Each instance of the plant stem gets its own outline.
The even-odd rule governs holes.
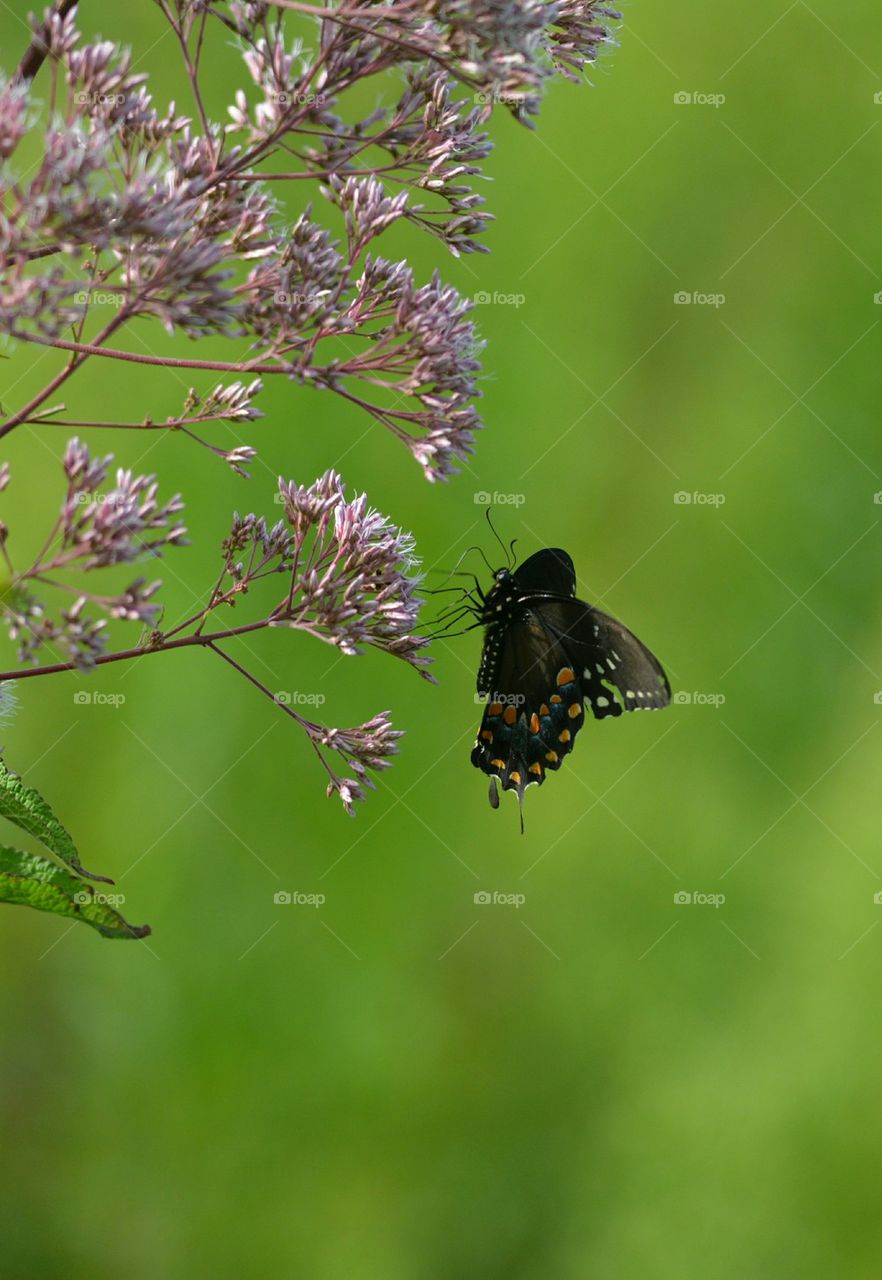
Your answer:
[[[195,634],[158,644],[154,647],[137,647],[102,655],[95,659],[93,666],[100,666],[119,661],[133,659],[150,654],[188,647],[207,646],[213,647],[213,642],[245,634],[268,627],[271,623],[267,618],[237,627],[207,634]],[[0,672],[0,683],[13,680],[20,680],[68,671],[81,669],[75,661],[58,663]]]

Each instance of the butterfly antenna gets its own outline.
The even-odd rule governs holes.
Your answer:
[[[514,549],[518,540],[515,536],[511,541],[509,549],[510,559],[509,569],[513,569],[516,562],[516,558],[514,553]]]
[[[493,534],[506,557],[506,564],[508,564],[509,556],[509,552],[492,522],[491,509],[489,505],[486,510],[486,516],[488,524]]]

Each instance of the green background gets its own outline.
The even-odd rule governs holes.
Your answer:
[[[232,651],[275,687],[322,693],[328,722],[353,725],[386,706],[406,733],[399,758],[354,821],[325,796],[319,767],[299,731],[212,655],[192,652],[20,685],[20,714],[4,732],[7,760],[45,793],[78,839],[85,862],[116,877],[129,919],[154,925],[150,946],[113,944],[47,916],[2,910],[3,1272],[65,1277],[307,1276],[319,1280],[878,1276],[881,905],[878,782],[882,765],[879,542],[882,238],[879,222],[882,120],[878,6],[859,0],[845,15],[798,1],[713,8],[690,0],[679,6],[629,4],[618,47],[592,72],[592,87],[553,86],[534,134],[500,114],[493,121],[490,256],[455,262],[413,231],[386,242],[426,278],[435,265],[466,293],[524,294],[523,304],[481,304],[486,426],[471,466],[449,485],[431,488],[392,438],[331,396],[272,384],[261,402],[269,417],[241,432],[263,458],[245,483],[184,439],[95,434],[91,442],[185,493],[193,546],[166,559],[167,604],[176,617],[207,589],[232,508],[270,513],[276,473],[308,482],[330,465],[416,536],[426,566],[449,568],[471,542],[498,558],[475,493],[520,495],[494,514],[521,554],[559,543],[575,558],[582,594],[625,619],[665,661],[676,689],[694,696],[663,714],[588,724],[564,770],[528,796],[523,840],[511,798],[494,814],[468,757],[479,712],[473,701],[478,632],[435,647],[437,688],[377,653],[346,660],[306,636],[272,633]],[[14,481],[3,502],[21,564],[57,509],[64,432],[49,427],[8,441]],[[64,394],[73,417],[171,415],[186,394],[179,376],[106,364],[85,369]],[[84,3],[81,27],[135,44],[159,102],[185,100],[172,45],[152,7]],[[59,365],[56,355],[18,347],[3,368],[3,406],[17,409]],[[0,50],[9,66],[24,48],[23,4],[0,9]],[[325,894],[321,909],[273,904],[278,889]],[[122,706],[74,703],[77,689],[125,695]],[[525,895],[521,907],[474,904],[478,891]],[[230,52],[213,88],[216,114],[234,77]],[[675,304],[676,292],[725,295],[724,305]],[[726,895],[722,906],[675,903],[675,893]],[[723,105],[675,103],[680,92],[726,95]],[[725,495],[724,504],[675,503],[675,492]],[[152,350],[191,351],[143,328]]]

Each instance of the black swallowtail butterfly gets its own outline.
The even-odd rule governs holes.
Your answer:
[[[671,690],[665,672],[653,654],[622,623],[576,598],[576,580],[573,562],[565,551],[549,547],[534,554],[516,569],[498,569],[490,592],[481,595],[474,611],[486,630],[476,689],[487,703],[470,761],[490,777],[490,803],[495,809],[499,803],[497,783],[517,793],[523,830],[523,797],[527,785],[544,783],[547,770],[556,771],[572,748],[584,720],[584,701],[598,720],[627,711],[662,708],[670,702]]]

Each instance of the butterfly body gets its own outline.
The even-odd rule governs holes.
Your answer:
[[[575,571],[569,556],[561,549],[546,549],[533,555],[516,570],[500,569],[480,607],[480,620],[486,628],[476,688],[486,705],[471,761],[491,778],[491,804],[498,804],[496,785],[516,792],[521,803],[526,786],[542,784],[548,770],[556,771],[571,750],[585,719],[585,702],[597,719],[621,715],[624,710],[656,709],[670,702],[670,687],[661,665],[645,646],[619,622],[575,597]]]

